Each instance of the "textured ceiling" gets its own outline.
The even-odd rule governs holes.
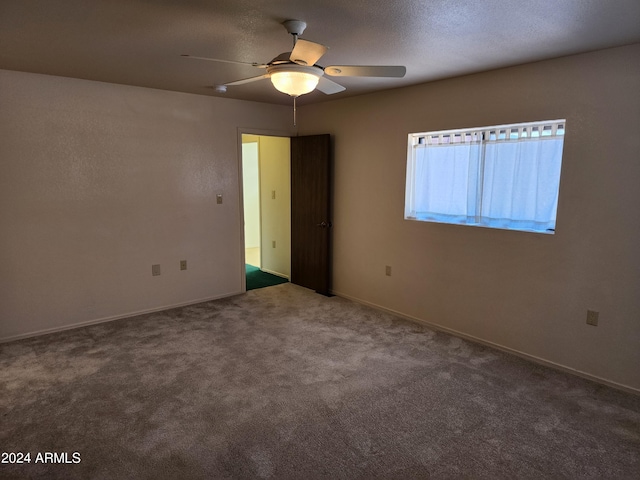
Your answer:
[[[304,20],[309,26],[302,37],[331,47],[319,64],[405,65],[408,73],[404,79],[331,78],[346,87],[346,91],[330,96],[315,91],[298,99],[301,104],[327,100],[604,48],[640,42],[640,1],[634,0],[427,0],[0,0],[0,68],[72,77],[200,94],[284,104],[291,104],[290,98],[276,91],[267,80],[231,87],[221,96],[211,86],[257,75],[263,71],[250,66],[183,59],[180,54],[187,54],[248,62],[267,62],[280,53],[291,50],[292,40],[280,23],[288,18]]]

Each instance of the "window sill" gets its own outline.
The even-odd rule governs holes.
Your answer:
[[[433,223],[439,223],[497,229],[506,230],[519,231],[549,235],[555,235],[555,228],[549,225],[537,226],[532,226],[530,221],[525,225],[516,223],[512,221],[500,219],[484,219],[478,223],[475,219],[470,219],[466,217],[455,217],[451,218],[446,216],[437,215],[430,215],[428,216],[420,216],[416,217],[408,216],[403,217],[406,220]]]

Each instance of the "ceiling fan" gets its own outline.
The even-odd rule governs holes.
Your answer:
[[[216,86],[216,91],[225,92],[227,87],[241,85],[269,78],[277,90],[293,97],[295,110],[295,98],[311,92],[316,89],[328,95],[344,91],[345,87],[325,77],[324,74],[335,77],[343,76],[370,77],[388,77],[403,78],[407,69],[403,66],[349,66],[345,65],[322,67],[315,63],[327,52],[328,47],[314,42],[298,39],[307,26],[304,21],[296,20],[287,20],[282,24],[293,37],[293,48],[291,52],[286,52],[279,55],[266,64],[243,62],[188,55],[181,55],[186,58],[247,65],[267,70],[264,74]]]

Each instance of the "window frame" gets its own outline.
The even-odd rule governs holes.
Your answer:
[[[421,222],[442,223],[548,234],[554,234],[556,228],[562,161],[564,150],[564,139],[566,132],[566,119],[526,122],[480,127],[409,133],[407,139],[407,165],[406,174],[404,219]],[[552,180],[546,184],[537,179],[536,189],[545,189],[545,208],[549,210],[550,218],[542,222],[536,215],[531,218],[523,219],[513,212],[508,217],[496,218],[489,216],[490,208],[485,208],[483,200],[485,191],[499,195],[511,189],[511,193],[503,202],[516,200],[525,205],[527,200],[521,189],[512,189],[518,182],[531,179],[525,176],[518,177],[515,173],[513,185],[490,184],[483,178],[488,169],[486,165],[488,145],[496,145],[490,149],[494,152],[507,150],[507,145],[519,143],[541,149],[545,140],[553,140],[551,152],[546,152],[551,158],[546,162],[547,157],[536,158],[536,167],[547,171],[547,179]],[[452,206],[448,211],[423,211],[421,216],[418,212],[418,200],[417,157],[419,149],[425,149],[423,161],[430,161],[428,169],[443,159],[429,159],[428,148],[447,148],[445,147],[468,146],[469,161],[468,172],[469,177],[466,193],[462,196],[463,189],[456,190],[452,183],[451,195],[456,198],[456,203],[467,202],[467,209],[465,215],[451,215]],[[474,154],[476,158],[471,158],[471,146],[478,146]],[[425,185],[426,190],[421,190],[420,195],[431,194]],[[456,151],[448,148],[447,156]],[[521,162],[520,157],[516,157],[513,162]]]

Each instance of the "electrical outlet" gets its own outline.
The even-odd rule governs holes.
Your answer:
[[[599,312],[595,311],[588,310],[587,313],[586,323],[589,325],[596,326],[598,325],[598,322]]]
[[[185,260],[181,260],[180,263],[180,270],[187,270],[187,261]]]
[[[152,266],[152,275],[155,276],[159,276],[161,273],[160,264],[155,264],[153,265]]]
[[[391,266],[386,266],[385,268],[385,272],[386,276],[391,276]]]

